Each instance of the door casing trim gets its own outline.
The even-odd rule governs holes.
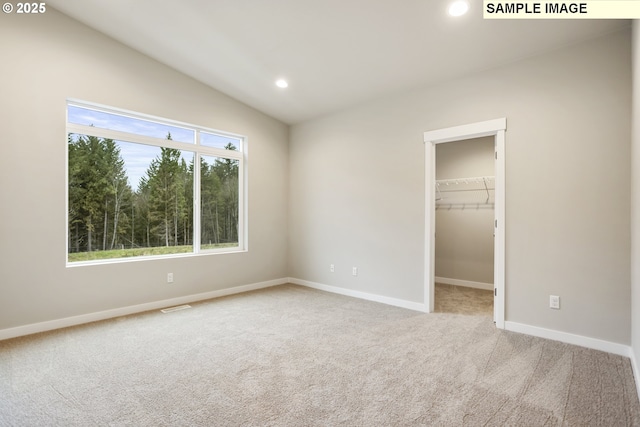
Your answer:
[[[504,329],[505,325],[505,190],[505,149],[506,117],[496,119],[429,131],[424,132],[425,152],[425,254],[424,303],[427,312],[434,312],[435,272],[435,175],[436,144],[489,136],[494,136],[496,157],[495,164],[495,219],[494,228],[495,232],[494,251],[494,321],[497,328]]]

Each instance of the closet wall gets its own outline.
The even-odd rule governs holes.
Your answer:
[[[489,289],[493,289],[494,261],[494,246],[493,233],[495,184],[494,175],[494,137],[479,138],[436,145],[436,217],[435,270],[436,282],[471,286]]]

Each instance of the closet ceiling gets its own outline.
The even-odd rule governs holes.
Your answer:
[[[391,94],[409,91],[484,70],[630,26],[627,20],[483,20],[480,0],[472,0],[471,12],[460,18],[451,18],[446,12],[448,2],[441,0],[237,0],[48,0],[48,5],[133,48],[269,115],[291,124],[320,116]],[[284,90],[274,85],[277,78],[287,78],[290,86]]]

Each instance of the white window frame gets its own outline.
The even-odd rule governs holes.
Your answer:
[[[66,130],[65,141],[69,134],[86,135],[126,142],[188,151],[194,153],[194,165],[193,187],[193,252],[170,254],[69,262],[68,258],[69,250],[69,166],[68,143],[66,149],[65,172],[66,244],[66,267],[72,267],[86,265],[129,262],[216,254],[248,252],[247,217],[247,137],[242,135],[130,111],[74,99],[66,99]],[[201,250],[200,182],[201,178],[201,156],[210,156],[238,160],[238,246]],[[68,111],[70,106],[126,117],[136,120],[143,120],[165,125],[183,128],[194,131],[194,141],[190,143],[177,141],[84,125],[69,122]],[[200,132],[238,139],[240,146],[237,151],[201,145],[200,140]]]

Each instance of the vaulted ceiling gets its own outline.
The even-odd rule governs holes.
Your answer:
[[[625,20],[483,20],[480,0],[473,0],[469,14],[454,19],[447,14],[448,0],[191,0],[169,1],[145,0],[48,0],[47,4],[99,31],[230,96],[289,124],[293,124],[392,94],[432,85],[619,30],[631,24]],[[275,81],[279,78],[288,79],[289,88],[276,88]]]

